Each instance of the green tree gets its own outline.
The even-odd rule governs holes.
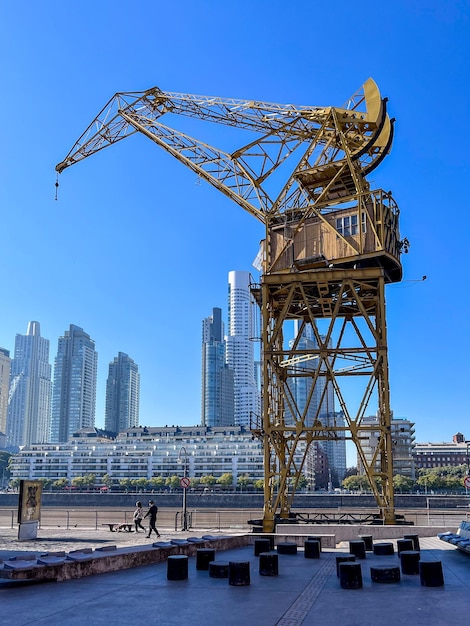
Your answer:
[[[159,490],[163,488],[165,484],[165,480],[163,477],[159,476],[157,477],[152,477],[149,482],[149,485],[151,489],[157,489]]]
[[[166,478],[165,482],[166,486],[170,487],[172,489],[176,489],[180,487],[180,480],[179,476],[174,475]]]
[[[119,486],[123,489],[124,489],[126,493],[127,493],[132,490],[132,482],[129,478],[119,479]]]
[[[134,487],[136,491],[146,491],[149,487],[149,481],[145,478],[138,478],[140,479],[136,479],[132,480],[133,487]]]
[[[52,479],[48,478],[40,478],[38,479],[42,484],[42,490],[44,491],[48,490],[51,486],[53,482]]]
[[[68,484],[68,479],[66,478],[59,478],[52,483],[52,488],[55,490],[63,490]]]
[[[264,488],[264,479],[258,479],[254,481],[253,485],[255,489],[259,490],[263,490]]]
[[[223,487],[227,488],[233,485],[233,474],[231,473],[223,473],[217,480],[217,484],[221,485]]]
[[[212,487],[215,483],[216,482],[216,478],[212,475],[205,475],[200,478],[200,483],[208,487]]]
[[[297,489],[304,489],[308,486],[308,482],[304,474],[301,474],[297,483]]]
[[[95,486],[96,480],[96,476],[94,473],[91,473],[87,474],[83,477],[84,481],[84,485],[87,489],[88,490],[93,487]]]
[[[190,480],[190,484],[191,488],[195,488],[199,487],[200,483],[200,478],[194,477],[193,476]]]
[[[398,474],[393,476],[393,484],[395,492],[404,493],[409,493],[413,488],[415,482],[412,478]]]
[[[366,491],[370,490],[369,482],[366,476],[353,475],[343,479],[342,484],[343,487],[351,491]]]
[[[16,478],[12,479],[11,479],[9,483],[10,488],[15,490],[19,488],[20,480],[22,479]]]
[[[82,489],[85,488],[86,484],[85,478],[82,476],[77,476],[71,479],[71,485],[78,489]]]
[[[244,488],[245,488],[249,485],[250,481],[250,477],[246,474],[242,475],[241,474],[238,478],[237,483],[240,487],[240,491],[242,492]]]
[[[12,455],[6,451],[0,450],[0,488],[3,488],[7,484],[9,479],[11,475],[9,467],[9,463]]]
[[[109,488],[113,485],[113,480],[111,476],[107,473],[103,475],[102,480],[103,485]]]

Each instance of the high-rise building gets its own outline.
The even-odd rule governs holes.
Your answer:
[[[392,411],[391,420],[392,454],[393,456],[393,473],[409,477],[415,479],[416,472],[414,455],[415,445],[415,436],[414,423],[404,418],[394,418]],[[364,429],[359,429],[359,435],[363,440],[362,449],[368,464],[372,464],[373,459],[376,459],[375,468],[378,472],[380,468],[380,453],[377,455],[377,447],[379,439],[379,430],[374,430],[374,426],[380,424],[380,418],[376,415],[371,416],[364,416],[360,426]],[[360,474],[365,473],[364,466],[361,459],[358,454],[357,463],[358,470]],[[432,454],[437,454],[435,449]]]
[[[292,366],[289,388],[295,401],[295,405],[301,414],[297,418],[303,417],[306,426],[313,426],[316,419],[325,429],[344,424],[343,414],[335,412],[334,391],[333,386],[327,375],[327,365],[319,359],[313,351],[318,352],[319,346],[312,325],[307,323],[301,327],[299,320],[294,321],[294,338],[290,342],[291,349],[295,341],[297,350],[305,351],[306,358],[312,350],[312,358],[307,358]],[[320,446],[326,455],[328,462],[328,468],[334,484],[339,484],[346,474],[346,442],[343,436],[338,436],[338,438],[320,441],[316,449],[316,451]],[[286,410],[286,420],[293,422],[293,417],[287,405]],[[320,373],[314,381],[314,377],[318,369]],[[321,341],[325,341],[325,337],[321,336]],[[306,372],[310,373],[306,377]]]
[[[127,354],[119,352],[112,362],[109,363],[109,368],[106,389],[105,424],[105,429],[113,433],[118,433],[126,429],[139,426],[139,418],[140,376],[137,364]]]
[[[249,272],[243,271],[230,271],[229,276],[229,290],[228,297],[229,311],[227,343],[227,364],[234,373],[234,417],[235,425],[248,427],[259,419],[261,403],[260,392],[256,384],[255,375],[255,358],[254,349],[255,327],[255,306],[250,291],[251,276]]]
[[[55,359],[51,428],[51,442],[65,442],[79,429],[94,426],[95,420],[97,369],[98,354],[95,350],[95,343],[83,329],[71,323],[69,330],[65,332],[63,337],[59,337],[57,355]]]
[[[25,335],[16,334],[14,356],[11,362],[8,412],[7,423],[7,443],[9,447],[13,447],[47,442],[49,438],[51,391],[51,366],[49,362],[49,340],[40,336],[40,324],[36,321],[30,321]]]
[[[220,308],[213,308],[212,315],[204,319],[202,323],[202,406],[201,423],[203,427],[222,426],[230,426],[234,424],[234,372],[226,363],[226,343],[224,339],[224,326],[222,320],[222,312]]]
[[[8,407],[9,386],[10,368],[11,359],[9,351],[0,347],[0,435],[6,435],[6,427]]]

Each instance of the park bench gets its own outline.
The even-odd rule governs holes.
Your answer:
[[[101,524],[104,526],[108,526],[110,531],[113,532],[119,532],[123,531],[128,532],[132,532],[133,530],[134,524],[132,523],[105,523]]]
[[[451,532],[453,531],[448,531],[444,533],[439,533],[438,536],[439,539],[448,543],[467,553],[470,553],[470,522],[462,521],[456,533]]]

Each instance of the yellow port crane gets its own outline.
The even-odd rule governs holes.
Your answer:
[[[135,133],[142,133],[262,222],[266,229],[260,252],[261,283],[250,287],[261,314],[262,412],[251,425],[252,434],[262,441],[264,460],[264,494],[263,531],[272,533],[276,523],[291,519],[294,494],[314,441],[352,440],[385,524],[395,524],[391,423],[384,285],[402,280],[400,257],[408,242],[399,240],[399,210],[390,192],[371,188],[367,178],[389,152],[393,136],[393,124],[375,81],[368,79],[343,107],[301,106],[167,92],[155,87],[143,92],[115,93],[56,168],[58,172]],[[225,152],[162,123],[175,116],[193,118],[245,132],[242,147]],[[332,390],[341,410],[341,418],[322,411],[327,392]],[[364,418],[370,404],[375,403],[379,423],[372,426]],[[300,401],[292,389],[301,377],[308,390]],[[294,319],[299,329],[296,339],[286,342],[287,329]],[[307,327],[314,338],[307,349],[300,338]],[[373,449],[363,443],[373,439],[376,444]]]

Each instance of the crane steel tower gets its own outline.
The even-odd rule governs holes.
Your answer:
[[[369,78],[343,107],[299,106],[165,92],[156,87],[143,92],[118,93],[110,100],[56,168],[58,172],[139,131],[266,225],[261,252],[261,281],[251,289],[259,305],[262,322],[262,414],[251,423],[253,434],[262,440],[265,472],[263,531],[272,532],[276,522],[291,518],[293,498],[307,454],[299,464],[299,442],[307,451],[312,442],[344,437],[354,442],[385,523],[395,524],[390,404],[385,307],[385,284],[402,280],[400,256],[408,242],[400,241],[398,226],[399,209],[390,192],[371,188],[367,178],[389,152],[394,126],[375,82]],[[240,148],[226,153],[161,122],[174,116],[194,118],[244,131],[246,139]],[[313,420],[310,403],[319,384],[324,393],[331,385],[345,419],[340,422],[322,420],[321,403]],[[307,324],[312,328],[318,348],[306,350],[298,340],[287,342],[288,330],[294,319],[299,326],[298,338]],[[298,406],[290,384],[297,377],[308,377],[309,391],[306,402]],[[370,427],[362,423],[368,407],[374,401],[380,424]],[[366,457],[361,443],[364,439],[376,441],[375,455]],[[315,366],[299,367],[306,360]]]

